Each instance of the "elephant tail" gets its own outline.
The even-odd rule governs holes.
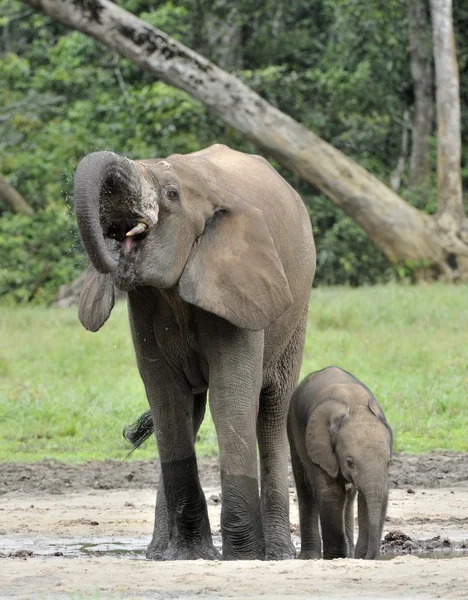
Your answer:
[[[139,447],[151,436],[154,431],[154,425],[150,411],[149,410],[144,413],[132,424],[125,426],[123,430],[123,437],[132,444],[133,448],[131,452]]]

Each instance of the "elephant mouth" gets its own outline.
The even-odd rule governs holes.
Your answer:
[[[122,243],[128,239],[137,242],[145,238],[149,232],[149,228],[148,224],[145,220],[138,218],[130,219],[124,218],[114,220],[107,225],[104,232],[104,237],[112,239]]]
[[[114,284],[123,291],[128,291],[139,285],[138,264],[138,257],[145,244],[145,241],[152,229],[152,225],[145,219],[139,216],[133,217],[122,217],[118,216],[111,219],[101,224],[104,238],[108,241],[108,249],[116,258],[116,267],[113,273]]]
[[[128,256],[132,255],[141,247],[142,243],[150,233],[151,228],[146,220],[139,218],[119,218],[113,220],[103,228],[104,237],[111,240],[115,240],[116,244],[114,247],[117,252],[124,256]]]

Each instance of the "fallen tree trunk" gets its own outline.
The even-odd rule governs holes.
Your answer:
[[[291,118],[269,104],[234,76],[229,74],[161,31],[107,0],[22,0],[27,4],[45,13],[62,24],[87,34],[167,83],[185,91],[206,105],[208,109],[298,176],[316,186],[360,225],[376,245],[392,263],[405,263],[419,269],[422,276],[468,279],[468,270],[458,268],[468,256],[468,226],[464,217],[454,230],[453,223],[440,223],[436,217],[431,217],[417,210],[351,159]]]

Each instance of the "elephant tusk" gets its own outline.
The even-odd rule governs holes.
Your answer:
[[[129,231],[126,233],[126,237],[129,237],[137,235],[143,233],[148,227],[149,226],[145,223],[141,222],[134,227]]]

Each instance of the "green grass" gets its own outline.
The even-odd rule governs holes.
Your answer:
[[[392,285],[358,289],[332,288],[313,290],[302,375],[332,364],[346,368],[371,388],[383,407],[395,433],[396,451],[419,453],[439,449],[468,452],[468,405],[466,401],[468,386],[468,286],[433,285],[412,287]],[[147,406],[144,390],[137,371],[130,338],[125,303],[116,306],[108,324],[97,334],[86,332],[77,321],[76,309],[14,308],[0,306],[0,460],[37,460],[46,457],[67,461],[110,458],[123,459],[129,449],[121,435],[123,425],[132,422]],[[209,414],[202,427],[198,448],[199,454],[210,455],[216,454],[216,438]],[[155,455],[154,443],[150,441],[132,458],[148,458]]]

